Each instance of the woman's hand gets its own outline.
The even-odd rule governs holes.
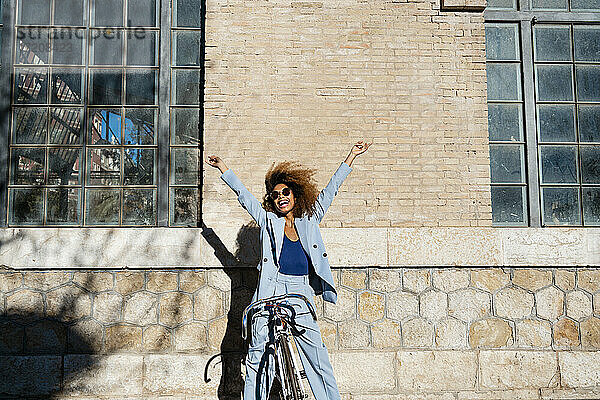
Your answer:
[[[213,167],[217,168],[223,173],[228,170],[228,168],[221,158],[215,155],[209,155],[206,161],[206,163]]]
[[[367,143],[363,141],[359,141],[353,146],[349,154],[344,162],[350,166],[355,157],[367,151],[370,146],[371,146],[372,142],[371,143]]]
[[[355,155],[359,155],[367,151],[370,146],[373,143],[367,143],[363,141],[359,141],[353,147],[352,146],[351,153]]]

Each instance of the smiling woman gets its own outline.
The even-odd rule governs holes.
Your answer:
[[[356,156],[365,152],[371,144],[360,141],[353,146],[347,158],[341,164],[326,187],[320,193],[312,179],[316,171],[290,161],[272,165],[265,177],[266,194],[262,204],[251,194],[237,177],[219,157],[212,155],[205,161],[222,172],[221,178],[237,193],[240,204],[250,213],[261,229],[261,261],[258,266],[260,271],[259,282],[252,302],[278,295],[292,293],[301,294],[309,298],[321,294],[324,300],[333,303],[337,300],[332,274],[319,229],[319,224],[344,180],[351,171],[351,164]],[[295,322],[304,329],[294,337],[305,372],[315,398],[332,400],[341,399],[326,348],[322,341],[319,328],[308,312],[307,306],[303,304],[297,312]],[[273,321],[259,313],[253,320],[251,329],[252,337],[246,360],[246,376],[244,394],[246,400],[267,398],[274,375],[275,365],[272,352],[266,350],[269,345]]]
[[[278,164],[273,164],[266,174],[265,179],[266,194],[263,199],[263,207],[268,211],[284,214],[292,210],[294,217],[300,217],[304,214],[313,215],[317,204],[316,200],[319,192],[313,178],[316,172],[316,170],[303,167],[299,164],[291,161],[286,161]],[[289,203],[286,208],[281,208],[281,202],[286,199]],[[291,196],[281,192],[288,187],[291,191]]]

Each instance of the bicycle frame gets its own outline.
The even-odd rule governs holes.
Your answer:
[[[257,301],[249,305],[244,311],[242,321],[242,336],[246,341],[247,335],[247,316],[250,311],[261,306],[268,308],[272,311],[276,319],[274,326],[274,342],[270,345],[274,347],[274,351],[276,362],[276,370],[281,384],[282,400],[296,400],[308,398],[308,396],[301,381],[302,375],[299,360],[293,348],[293,336],[289,321],[288,312],[284,311],[288,305],[284,303],[286,299],[295,298],[302,300],[307,306],[315,322],[317,318],[314,308],[308,299],[302,295],[292,293],[273,297]]]

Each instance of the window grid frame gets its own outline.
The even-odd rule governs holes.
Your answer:
[[[50,5],[49,25],[25,25],[17,24],[17,0],[0,0],[5,4],[3,8],[5,27],[9,27],[9,35],[3,33],[2,42],[7,45],[2,47],[2,80],[9,80],[10,84],[2,86],[12,95],[14,80],[14,75],[17,47],[15,37],[16,29],[20,27],[48,29],[50,47],[53,37],[52,32],[63,28],[84,30],[82,64],[67,64],[70,67],[81,70],[85,77],[82,81],[82,102],[78,104],[52,104],[51,68],[67,67],[67,65],[52,64],[50,59],[43,64],[19,64],[18,67],[44,68],[48,75],[46,102],[42,104],[23,104],[24,107],[39,107],[47,110],[45,142],[37,145],[45,151],[44,175],[48,174],[47,153],[52,148],[69,148],[69,144],[49,144],[49,121],[52,108],[66,107],[81,110],[83,117],[81,129],[82,138],[79,143],[70,146],[78,149],[80,153],[79,178],[80,186],[48,185],[18,186],[22,188],[41,189],[44,197],[43,224],[27,225],[21,223],[17,226],[37,227],[72,226],[89,228],[110,226],[115,227],[158,227],[177,226],[170,224],[169,184],[170,166],[169,158],[170,148],[170,98],[171,84],[158,86],[160,82],[170,82],[171,62],[171,13],[173,0],[157,0],[156,18],[157,22],[154,27],[143,26],[143,30],[155,32],[156,48],[155,58],[156,62],[153,66],[139,65],[127,65],[127,38],[123,38],[121,66],[91,65],[91,30],[105,28],[101,26],[93,26],[91,6],[95,0],[84,0],[83,25],[53,25],[54,1]],[[154,149],[155,179],[154,186],[124,185],[118,186],[121,196],[118,225],[89,225],[86,221],[86,188],[99,189],[97,185],[87,186],[87,154],[93,145],[88,146],[89,109],[102,108],[101,104],[91,104],[88,100],[91,76],[90,70],[107,69],[120,69],[122,73],[122,101],[126,95],[126,71],[138,69],[154,70],[156,94],[153,104],[131,105],[125,103],[109,105],[103,108],[117,108],[122,110],[134,108],[152,108],[158,111],[154,134],[158,135],[152,145],[121,145],[121,154],[129,147]],[[60,223],[51,225],[46,223],[46,210],[48,191],[58,188],[66,188],[79,191],[80,203],[78,207],[80,214],[79,221],[76,225]],[[155,224],[147,225],[125,225],[123,221],[125,211],[123,199],[124,191],[135,188],[142,189],[153,188]],[[12,98],[4,95],[2,101],[11,112],[0,121],[0,144],[5,144],[4,151],[0,150],[0,161],[10,168],[10,150],[13,146],[11,138],[12,108]],[[0,226],[12,226],[9,220],[10,192],[8,188],[10,175],[9,168],[5,168],[5,173],[0,179],[0,184],[3,188],[0,198]],[[123,26],[117,27],[124,36],[141,27],[131,26],[127,23],[128,1],[123,1]],[[203,41],[200,46],[201,62],[197,67],[203,76]],[[202,168],[198,162],[198,181],[202,182]],[[201,20],[198,29],[204,37],[204,20]],[[200,97],[203,98],[203,87],[199,87]],[[123,176],[125,167],[124,163],[120,168]],[[27,147],[27,144],[19,144],[14,147]],[[200,196],[199,185],[194,186]],[[200,213],[196,218],[200,227]],[[190,106],[202,109],[202,105]],[[199,18],[204,18],[204,9]],[[104,186],[106,190],[115,186]]]
[[[529,223],[524,227],[593,227],[599,225],[585,225],[583,210],[583,190],[587,187],[598,187],[598,184],[583,184],[580,176],[582,172],[580,166],[581,162],[578,120],[578,105],[590,102],[578,102],[577,97],[575,62],[574,53],[575,49],[573,31],[575,25],[599,25],[600,10],[596,12],[584,11],[549,11],[532,9],[532,0],[518,0],[516,10],[502,9],[485,9],[484,14],[485,23],[518,23],[520,34],[521,65],[523,113],[524,138],[526,142],[526,161],[528,196],[526,207],[528,211]],[[534,25],[545,24],[570,25],[571,55],[572,60],[568,62],[547,61],[540,64],[567,64],[572,66],[573,86],[573,101],[567,102],[542,102],[542,104],[573,104],[575,108],[575,123],[577,155],[577,171],[579,182],[565,187],[578,186],[578,192],[580,215],[580,225],[545,225],[542,221],[543,207],[542,188],[555,185],[541,183],[540,141],[539,143],[536,77],[536,62],[534,58]],[[499,227],[520,227],[520,225],[502,223],[493,225]],[[593,64],[600,64],[600,62],[583,62],[584,65]],[[594,144],[598,142],[585,142],[585,144]]]
[[[170,226],[186,227],[188,224],[176,224],[173,220],[175,212],[175,190],[195,190],[196,194],[197,226],[201,226],[202,191],[203,174],[199,172],[196,184],[188,183],[178,183],[171,179],[173,165],[175,152],[179,150],[196,149],[198,170],[201,171],[201,165],[203,165],[203,134],[201,130],[204,107],[203,103],[204,81],[204,24],[205,2],[201,0],[200,23],[196,26],[179,26],[176,22],[177,16],[175,12],[171,13],[169,34],[169,69],[168,73],[169,91],[169,106],[166,114],[169,121],[169,127],[166,136],[169,159],[168,192],[169,212],[168,218]],[[175,143],[172,139],[172,132],[174,127],[171,123],[175,111],[186,109],[197,110],[199,114],[199,132],[198,143]],[[175,78],[177,71],[197,71],[201,82],[198,86],[199,93],[198,104],[184,104],[176,102]],[[199,56],[198,65],[178,65],[174,52],[176,35],[181,32],[199,33]],[[171,0],[171,9],[175,11],[177,0]]]
[[[537,147],[539,163],[539,169],[541,196],[541,216],[543,222],[543,188],[553,188],[560,189],[573,188],[577,190],[577,194],[579,214],[579,224],[563,224],[547,225],[543,224],[543,226],[567,226],[596,227],[599,225],[586,225],[584,214],[584,199],[583,192],[585,188],[600,188],[600,183],[583,183],[583,176],[581,147],[599,145],[600,142],[581,142],[579,123],[579,105],[596,105],[600,107],[600,101],[593,102],[589,101],[579,101],[578,96],[577,65],[593,65],[600,66],[600,61],[577,61],[575,55],[575,28],[578,26],[586,26],[582,24],[570,23],[560,24],[569,28],[570,60],[566,61],[536,61],[534,56],[533,63],[535,68],[536,65],[567,65],[571,67],[572,88],[572,100],[558,100],[554,101],[544,100],[537,100],[537,92],[536,95],[536,117],[539,105],[572,105],[574,110],[574,125],[575,141],[546,141],[542,142],[540,136],[541,132],[537,129]],[[544,183],[542,179],[542,146],[555,147],[561,146],[575,149],[575,162],[576,182],[572,183]],[[600,23],[586,25],[600,27]]]
[[[488,113],[490,104],[514,104],[520,106],[520,116],[522,120],[520,126],[522,138],[519,140],[512,141],[508,140],[489,140],[490,151],[493,146],[511,145],[519,148],[522,155],[521,161],[522,171],[522,182],[490,182],[491,188],[498,187],[517,187],[521,188],[522,200],[523,222],[519,224],[510,222],[499,222],[493,223],[493,227],[523,227],[529,224],[530,211],[528,207],[529,199],[528,186],[528,162],[526,158],[528,153],[527,144],[528,141],[526,135],[527,131],[525,113],[525,106],[523,54],[520,24],[513,22],[508,23],[503,21],[499,23],[486,21],[486,26],[491,25],[497,27],[504,25],[509,26],[514,26],[516,30],[515,46],[517,47],[514,59],[494,59],[486,60],[486,67],[490,64],[511,64],[518,65],[518,70],[520,74],[520,81],[517,87],[521,98],[510,100],[503,100],[495,99],[487,101]]]

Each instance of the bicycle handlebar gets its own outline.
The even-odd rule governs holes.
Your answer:
[[[290,298],[296,298],[302,300],[307,306],[314,320],[317,321],[317,316],[313,306],[307,298],[304,295],[293,293],[277,296],[271,297],[255,301],[246,307],[243,314],[242,321],[242,337],[245,341],[247,337],[247,331],[246,327],[247,323],[247,315],[250,310],[260,305],[265,304],[279,304],[284,300]]]

